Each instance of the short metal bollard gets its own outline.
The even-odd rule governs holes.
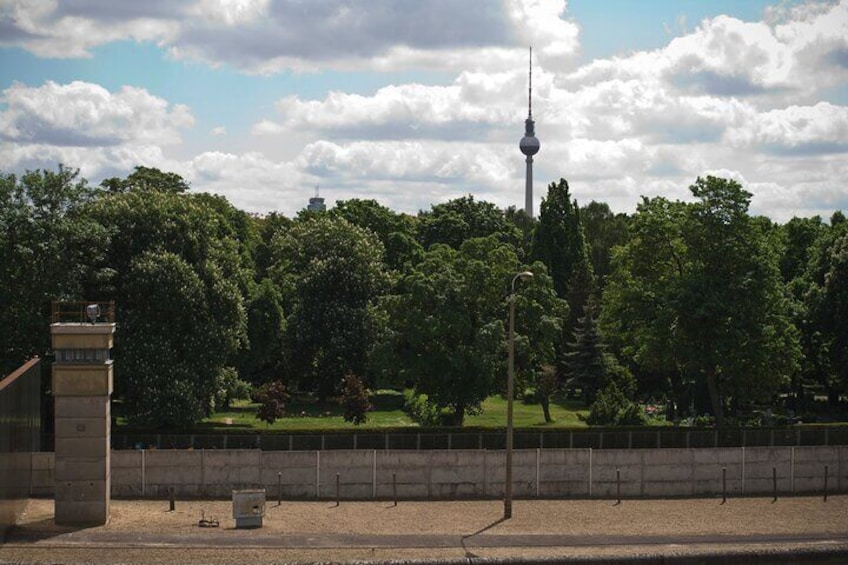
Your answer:
[[[823,501],[827,503],[828,491],[828,473],[829,469],[828,465],[825,465],[824,470],[824,494]]]
[[[282,473],[278,471],[278,502],[277,506],[280,506],[282,501]]]
[[[618,467],[616,470],[617,498],[617,504],[621,504],[621,485],[620,470]]]
[[[776,467],[773,467],[773,502],[776,502],[778,498],[777,483],[777,478]]]
[[[397,492],[396,473],[392,474],[393,496],[394,502],[394,506],[398,506]]]
[[[336,472],[336,506],[340,506],[340,474]]]
[[[722,504],[726,503],[727,496],[726,485],[726,467],[722,467]]]
[[[170,487],[168,488],[169,496],[169,511],[173,512],[174,510],[175,512],[175,489],[174,487]]]

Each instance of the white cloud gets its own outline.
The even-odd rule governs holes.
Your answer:
[[[39,87],[28,87],[17,82],[3,92],[2,101],[7,108],[0,112],[0,139],[17,143],[41,143],[62,146],[112,146],[127,143],[167,145],[181,142],[179,130],[192,126],[195,120],[188,108],[182,105],[170,105],[163,99],[153,96],[143,89],[125,86],[115,93],[111,93],[99,85],[77,81],[64,85],[49,81]]]
[[[552,67],[561,65],[577,48],[577,25],[564,19],[565,0],[478,0],[474,2],[456,2],[452,0],[421,0],[413,3],[390,0],[329,0],[321,3],[296,0],[220,0],[121,2],[107,3],[86,1],[61,3],[56,0],[8,1],[2,8],[0,44],[20,46],[44,58],[90,57],[92,48],[118,40],[153,41],[168,49],[173,56],[206,62],[214,66],[226,64],[246,72],[268,74],[286,70],[367,69],[373,70],[514,68],[524,56],[515,48],[535,43],[541,60]]]
[[[815,153],[848,152],[848,107],[835,105],[825,102],[821,102],[813,106],[790,106],[784,109],[773,110],[755,115],[749,122],[729,130],[727,134],[728,141],[738,146],[762,145],[765,149],[781,152],[810,152]]]
[[[0,112],[0,169],[15,170],[55,167],[57,162],[80,168],[83,175],[96,182],[105,177],[125,174],[138,165],[153,166],[170,169],[178,166],[178,162],[166,156],[162,148],[181,143],[181,131],[193,126],[194,118],[186,106],[172,104],[139,88],[125,86],[116,92],[110,92],[99,85],[77,81],[64,85],[49,81],[39,87],[30,87],[17,83],[4,91],[1,100],[3,108]]]
[[[123,3],[60,2],[56,0],[6,0],[0,6],[0,45],[18,45],[41,57],[58,58],[90,58],[92,48],[115,41],[125,40],[166,42],[174,39],[180,27],[177,21],[170,16],[162,16],[161,1],[146,2],[145,10],[137,11]],[[179,5],[171,2],[171,13],[179,13]]]
[[[188,10],[188,15],[200,18],[212,24],[218,24],[229,27],[255,24],[269,15],[270,0],[198,0],[198,2]]]
[[[823,103],[823,88],[843,88],[848,80],[848,2],[798,5],[781,13],[770,11],[766,22],[745,22],[722,15],[685,30],[688,22],[678,21],[681,35],[662,48],[574,67],[578,26],[568,18],[564,0],[455,2],[451,0],[344,2],[217,0],[98,4],[80,0],[73,2],[13,3],[15,27],[0,22],[0,38],[40,54],[85,55],[96,45],[119,37],[158,42],[177,56],[251,72],[274,73],[284,69],[399,71],[433,69],[455,78],[440,85],[396,84],[357,94],[340,90],[310,99],[303,94],[283,97],[267,115],[257,114],[246,140],[215,122],[201,122],[221,152],[175,146],[194,122],[191,111],[138,89],[125,88],[112,92],[92,83],[46,84],[36,88],[15,85],[5,91],[0,112],[0,168],[51,166],[58,161],[80,166],[89,178],[128,173],[136,165],[155,166],[185,175],[195,189],[219,192],[245,210],[293,213],[302,208],[317,183],[330,204],[337,198],[372,197],[408,213],[469,192],[504,207],[523,203],[524,160],[517,148],[526,117],[527,45],[534,43],[533,108],[541,150],[535,161],[537,207],[548,183],[565,176],[579,201],[604,200],[617,210],[632,211],[641,195],[688,198],[688,187],[697,176],[712,173],[739,179],[754,193],[754,210],[785,221],[796,210],[824,214],[847,204],[845,196],[848,108],[835,99]]]

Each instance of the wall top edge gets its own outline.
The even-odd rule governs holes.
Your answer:
[[[57,323],[51,324],[51,334],[110,334],[114,333],[116,327],[116,323],[81,323],[75,322],[73,323]]]

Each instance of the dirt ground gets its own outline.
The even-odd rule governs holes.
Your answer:
[[[848,495],[828,497],[786,497],[774,502],[769,498],[710,499],[624,500],[621,504],[608,500],[515,500],[512,518],[504,521],[502,501],[385,502],[296,502],[268,500],[262,528],[236,530],[231,500],[177,501],[173,513],[167,500],[113,500],[108,525],[88,528],[61,527],[53,523],[53,500],[31,499],[21,522],[0,548],[0,564],[16,563],[61,564],[103,563],[152,564],[177,562],[190,564],[347,562],[355,560],[432,559],[462,560],[474,557],[523,558],[543,557],[578,558],[582,556],[710,554],[720,550],[760,553],[794,547],[805,550],[840,547],[848,553]],[[217,528],[200,528],[201,519],[218,521]]]

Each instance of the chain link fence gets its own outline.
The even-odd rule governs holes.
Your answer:
[[[136,449],[258,449],[265,451],[389,450],[504,450],[505,430],[435,430],[411,429],[406,430],[318,433],[211,434],[207,433],[112,433],[112,447],[117,450]],[[848,445],[848,425],[709,429],[691,428],[600,428],[580,429],[516,430],[514,434],[514,448],[519,449],[557,448],[630,449],[679,448],[829,446]],[[52,437],[45,436],[44,451],[52,450]]]

